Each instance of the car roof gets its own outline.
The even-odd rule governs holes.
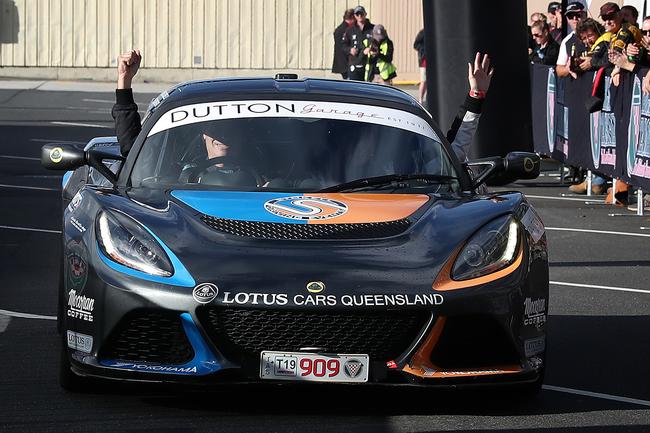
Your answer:
[[[219,100],[231,100],[244,95],[248,97],[254,94],[256,98],[282,99],[294,98],[299,99],[322,98],[326,97],[358,100],[359,103],[375,101],[390,105],[406,105],[412,109],[418,109],[424,111],[417,101],[409,94],[394,87],[379,84],[355,81],[312,78],[295,79],[255,78],[227,78],[190,81],[179,84],[162,93],[151,102],[146,114],[151,114],[159,108],[177,106],[182,103],[214,99],[216,95]]]

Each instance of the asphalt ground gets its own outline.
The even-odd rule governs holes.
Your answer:
[[[93,137],[113,134],[110,112],[113,95],[105,91],[70,92],[20,88],[0,90],[0,431],[154,431],[163,432],[192,431],[364,431],[381,432],[424,431],[611,432],[650,432],[650,346],[650,229],[650,217],[610,217],[611,213],[633,214],[625,210],[596,202],[604,198],[566,197],[566,186],[560,184],[555,172],[546,172],[540,179],[507,187],[524,190],[547,226],[551,283],[549,308],[547,374],[542,392],[533,401],[515,401],[506,394],[449,392],[405,388],[230,386],[209,392],[148,385],[106,386],[85,394],[66,394],[58,385],[58,341],[55,327],[57,274],[59,265],[60,195],[61,174],[42,169],[39,164],[40,146],[50,142],[68,142],[81,146]],[[142,109],[155,94],[136,94]]]

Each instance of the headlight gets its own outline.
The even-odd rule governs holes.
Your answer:
[[[104,254],[113,260],[127,267],[152,275],[167,277],[173,275],[173,266],[163,249],[147,230],[131,218],[121,213],[102,211],[96,221],[96,231],[99,245]]]
[[[510,215],[495,219],[482,227],[477,233],[472,236],[458,256],[454,264],[451,275],[453,280],[465,280],[482,276],[495,272],[511,264],[516,257],[519,243],[519,225]]]

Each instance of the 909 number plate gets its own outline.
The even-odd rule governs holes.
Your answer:
[[[368,381],[369,365],[369,355],[346,355],[317,354],[297,352],[277,352],[263,351],[261,355],[260,372],[260,379],[329,382],[347,382],[360,383]]]

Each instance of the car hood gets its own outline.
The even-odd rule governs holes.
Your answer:
[[[515,211],[524,198],[519,192],[463,198],[408,194],[302,194],[267,192],[167,191],[131,191],[123,195],[103,194],[97,198],[105,202],[102,207],[117,208],[131,215],[159,238],[177,257],[197,283],[211,282],[230,292],[305,293],[306,283],[318,280],[336,292],[357,293],[392,293],[397,290],[415,293],[430,292],[432,284],[444,263],[480,227],[494,218]],[[404,229],[387,237],[370,237],[351,239],[262,239],[245,235],[247,224],[266,224],[275,229],[280,224],[286,228],[296,228],[295,224],[320,225],[317,229],[333,229],[332,225],[392,224],[397,221],[409,222]],[[244,231],[236,235],[217,230],[208,223],[211,218],[244,225]],[[292,217],[282,216],[283,211]],[[317,218],[302,218],[306,215]]]

